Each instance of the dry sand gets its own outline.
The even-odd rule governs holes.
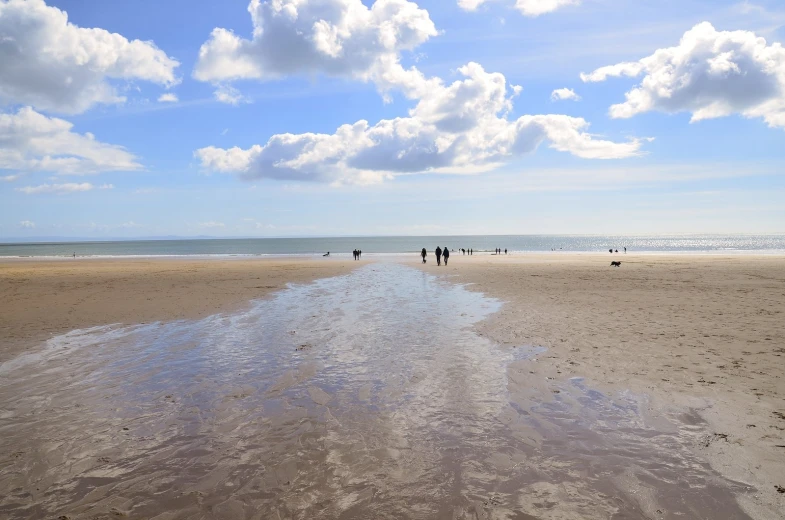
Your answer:
[[[355,266],[349,259],[232,259],[224,260],[140,259],[136,260],[70,259],[51,261],[16,259],[0,260],[0,362],[5,361],[26,350],[33,349],[50,337],[76,329],[115,323],[132,324],[200,317],[234,310],[254,299],[263,297],[292,283],[306,283],[315,279],[346,273]]]
[[[480,333],[505,345],[540,345],[549,348],[540,358],[534,378],[547,381],[585,376],[589,385],[612,391],[627,389],[652,396],[653,407],[683,406],[696,409],[707,424],[708,435],[697,442],[696,447],[723,476],[754,486],[759,493],[739,498],[741,504],[753,518],[783,518],[785,503],[785,474],[785,258],[778,256],[606,255],[548,254],[506,256],[486,255],[464,256],[453,254],[448,268],[428,264],[425,269],[507,302],[501,311],[479,325]],[[621,268],[609,267],[610,260],[622,260]]]

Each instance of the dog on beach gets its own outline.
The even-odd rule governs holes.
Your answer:
[[[610,264],[610,266],[620,267],[621,263],[621,261],[612,261]]]

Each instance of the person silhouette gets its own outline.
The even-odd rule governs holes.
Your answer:
[[[450,255],[450,251],[449,249],[445,247],[443,253],[443,257],[445,266],[447,266],[448,260]]]
[[[422,248],[421,255],[422,259],[422,263],[424,264],[426,263],[426,259],[427,253],[426,248]]]
[[[435,251],[435,252],[435,253],[437,261],[437,266],[440,266],[441,264],[441,259],[442,251],[440,247],[438,245]]]

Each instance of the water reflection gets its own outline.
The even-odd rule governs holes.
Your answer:
[[[611,400],[575,380],[561,384],[558,395],[532,379],[528,369],[542,348],[503,349],[476,335],[471,326],[499,308],[499,302],[393,263],[370,265],[345,276],[287,289],[247,312],[201,320],[72,333],[53,340],[47,352],[0,366],[0,450],[8,455],[0,468],[0,515],[15,518],[128,516],[136,518],[671,518],[745,518],[729,493],[733,485],[720,479],[689,450],[691,426],[662,420],[655,423],[641,413],[642,398],[630,395]]]

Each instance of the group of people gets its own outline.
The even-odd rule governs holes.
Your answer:
[[[446,247],[442,249],[438,245],[434,252],[436,257],[437,265],[440,266],[443,259],[444,265],[448,264],[450,253],[450,249]],[[426,248],[422,248],[420,255],[422,259],[422,264],[426,263],[427,252]],[[473,249],[468,249],[462,248],[458,250],[464,255],[473,255]],[[502,250],[501,248],[497,248],[494,254],[501,254]],[[508,254],[508,250],[504,248],[504,254]]]
[[[613,249],[609,249],[609,251],[612,255],[615,251],[615,253],[619,253],[619,250],[617,249],[614,251]],[[625,246],[623,249],[626,255],[627,249]]]
[[[445,266],[448,264],[450,254],[450,250],[446,247],[443,249],[438,246],[436,247],[435,252],[438,267],[440,266],[443,258]],[[422,263],[426,263],[427,252],[424,247],[421,252]]]
[[[355,249],[353,252],[354,260],[356,261],[360,260],[362,252],[361,250]]]

